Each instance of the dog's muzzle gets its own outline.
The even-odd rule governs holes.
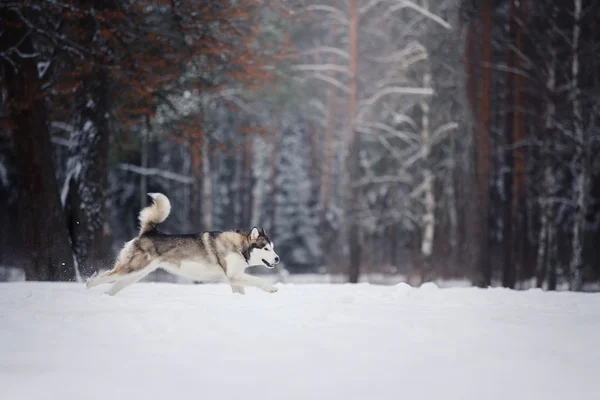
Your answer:
[[[270,263],[264,259],[262,259],[262,261],[266,267],[270,269],[274,268],[274,265]]]

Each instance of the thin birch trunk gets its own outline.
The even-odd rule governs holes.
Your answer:
[[[425,213],[423,219],[423,234],[421,246],[421,252],[423,257],[427,260],[431,257],[434,237],[435,219],[435,210],[436,202],[434,194],[434,176],[431,169],[430,160],[431,143],[430,140],[430,107],[428,98],[423,98],[420,103],[422,114],[422,145],[421,149],[424,166],[423,172],[424,178]],[[429,71],[425,71],[423,81],[423,87],[428,88],[431,84],[431,75]]]
[[[350,0],[350,7],[349,39],[350,52],[349,78],[350,94],[348,109],[349,133],[347,139],[348,143],[346,157],[346,170],[344,174],[345,180],[344,188],[345,188],[344,199],[345,219],[344,223],[346,230],[344,237],[348,239],[349,257],[349,265],[348,274],[350,283],[355,283],[359,280],[361,256],[360,231],[360,227],[353,211],[354,201],[357,197],[358,193],[358,189],[353,185],[358,178],[359,172],[359,154],[358,141],[356,133],[357,86],[358,46],[358,21],[359,17],[357,0]]]
[[[148,160],[149,142],[151,127],[150,117],[146,115],[146,127],[143,131],[142,135],[141,158],[141,166],[144,170],[148,168]],[[142,209],[147,206],[147,191],[148,193],[147,184],[148,178],[144,173],[140,177],[140,208]]]
[[[549,228],[549,213],[553,205],[548,202],[548,198],[553,194],[553,181],[552,170],[548,159],[550,150],[549,146],[551,130],[555,112],[555,106],[553,100],[549,98],[545,118],[544,147],[544,185],[543,183],[544,192],[541,204],[541,226],[539,234],[536,267],[536,271],[537,287],[542,288],[548,273],[548,262],[549,256],[548,252]],[[556,60],[556,56],[555,52],[551,52],[551,61],[549,66],[548,75],[547,88],[549,93],[553,94],[555,90],[556,79],[555,74]]]
[[[584,235],[584,226],[587,202],[586,201],[586,163],[584,162],[585,142],[583,127],[580,92],[579,91],[579,57],[580,23],[582,4],[582,0],[574,0],[574,20],[572,44],[573,55],[572,66],[572,83],[571,92],[573,108],[574,122],[575,143],[576,149],[574,159],[576,170],[578,174],[575,179],[574,194],[576,205],[576,209],[574,215],[572,243],[572,256],[569,269],[571,277],[570,289],[576,291],[581,291],[583,282],[582,271],[583,267],[582,262],[582,255]]]
[[[210,142],[210,138],[205,134],[202,140],[202,175],[202,207],[203,229],[206,230],[213,230],[213,199],[212,176],[212,171],[209,150]]]

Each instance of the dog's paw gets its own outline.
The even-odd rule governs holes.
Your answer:
[[[87,279],[85,285],[88,289],[95,286],[95,279],[97,278],[98,274],[98,272],[96,271]]]
[[[275,293],[279,290],[276,287],[272,286],[264,288],[265,291],[269,293]]]

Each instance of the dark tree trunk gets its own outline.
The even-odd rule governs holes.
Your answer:
[[[393,224],[388,228],[389,234],[389,243],[390,247],[389,254],[389,262],[392,267],[396,268],[398,264],[398,224]]]
[[[476,162],[478,218],[478,238],[479,242],[478,257],[478,267],[480,272],[476,284],[481,287],[486,287],[491,284],[492,268],[490,261],[489,240],[489,209],[490,153],[490,115],[491,81],[491,52],[492,42],[491,38],[492,24],[492,0],[484,0],[482,7],[483,34],[482,32],[481,79],[479,110],[475,139],[476,147]],[[471,29],[468,41],[476,40],[475,33]],[[476,98],[476,94],[474,93],[469,97]],[[473,75],[469,79],[477,79]],[[470,60],[471,63],[477,60]]]
[[[70,150],[68,178],[68,194],[65,204],[73,249],[77,259],[80,273],[84,277],[90,277],[100,264],[106,260],[108,250],[104,230],[104,205],[107,187],[108,154],[109,148],[109,129],[104,115],[106,111],[106,81],[100,71],[96,71],[89,79],[78,99],[77,110],[80,114],[75,133],[72,138],[75,143]]]
[[[513,160],[512,150],[505,147],[505,161],[504,186],[504,197],[503,221],[503,243],[504,251],[502,277],[502,287],[514,288],[515,282],[515,272],[513,254],[514,250],[513,241],[513,213],[514,213],[512,200],[513,194],[513,174],[510,166]],[[512,139],[512,134],[509,133],[510,128],[507,128],[507,139]],[[507,140],[507,146],[510,144]]]
[[[100,264],[106,261],[108,254],[108,238],[104,231],[105,215],[104,206],[108,181],[109,130],[108,121],[105,116],[108,111],[108,80],[107,73],[102,67],[103,60],[97,60],[93,56],[79,60],[80,70],[88,72],[82,76],[82,84],[76,96],[73,112],[76,116],[75,129],[71,138],[73,144],[69,152],[67,176],[68,193],[65,204],[71,241],[81,276],[90,277]],[[84,16],[82,20],[73,21],[79,25],[72,28],[84,35],[81,42],[91,49],[110,48],[107,42],[97,35],[99,27],[97,16],[116,8],[114,0],[80,0],[81,5],[86,8],[93,8],[95,13]]]
[[[515,178],[514,157],[513,148],[515,139],[516,127],[515,121],[517,117],[516,101],[518,94],[515,80],[517,75],[512,72],[507,72],[506,79],[505,115],[504,168],[504,193],[503,216],[503,245],[504,251],[502,277],[502,287],[514,288],[515,280],[513,233],[514,228],[514,215],[517,211],[514,202],[514,198],[517,194],[514,186]],[[514,0],[510,0],[509,22],[510,30],[508,33],[508,43],[513,43],[516,32],[515,5]],[[515,68],[515,55],[513,51],[509,51],[507,63],[509,69]]]
[[[62,281],[74,280],[75,272],[66,223],[61,205],[52,157],[52,149],[47,123],[46,111],[40,87],[35,57],[21,57],[13,55],[14,66],[4,60],[0,61],[9,101],[7,105],[10,127],[13,135],[17,174],[18,212],[24,248],[24,267],[27,280]],[[0,38],[0,52],[16,46],[21,54],[34,54],[34,48],[28,31],[16,13],[6,10],[3,18],[6,24],[3,34]]]
[[[358,198],[358,189],[353,185],[359,179],[359,149],[358,138],[356,134],[357,87],[358,45],[358,4],[357,0],[351,0],[350,5],[350,89],[349,109],[348,116],[350,121],[349,144],[349,151],[347,155],[346,166],[349,177],[349,182],[346,195],[350,197],[343,200],[345,201],[348,234],[349,256],[349,267],[348,274],[350,283],[357,283],[359,279],[361,256],[360,227],[357,220],[353,214],[354,199]]]

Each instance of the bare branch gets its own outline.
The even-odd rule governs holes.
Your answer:
[[[369,107],[375,104],[380,99],[389,95],[396,94],[428,95],[433,95],[435,91],[431,88],[407,87],[401,87],[397,86],[395,87],[391,87],[383,88],[368,99],[361,102],[359,107],[359,111],[357,116],[357,120],[359,120],[367,109]]]
[[[455,122],[449,122],[440,126],[433,132],[431,142],[432,145],[436,144],[436,143],[442,139],[445,133],[453,129],[457,129],[459,126],[459,124]]]
[[[330,76],[321,73],[317,73],[306,75],[307,77],[316,79],[324,81],[341,90],[345,93],[348,94],[350,93],[350,90],[348,86],[340,81]]]
[[[318,47],[304,51],[300,54],[306,55],[318,53],[326,53],[333,54],[337,55],[346,59],[350,58],[349,53],[345,51],[335,47],[329,46],[318,46]]]
[[[179,182],[183,184],[192,184],[195,178],[155,168],[146,168],[130,164],[122,163],[119,165],[119,169],[136,173],[141,175],[150,176],[157,176],[165,179]]]
[[[301,64],[299,65],[293,66],[293,70],[306,71],[328,71],[339,72],[349,76],[349,71],[347,67],[342,66],[334,64]]]
[[[345,25],[349,25],[349,18],[346,13],[339,9],[331,6],[325,5],[311,5],[306,8],[306,11],[322,11],[330,13],[336,19],[340,22]]]
[[[408,0],[398,0],[400,4],[393,6],[389,7],[386,11],[384,15],[388,17],[394,12],[404,8],[409,8],[414,10],[420,13],[430,19],[434,21],[446,29],[451,30],[452,26],[446,21],[442,18],[436,15],[425,8],[412,2]]]
[[[412,184],[412,177],[408,175],[398,175],[396,176],[388,176],[372,177],[365,179],[361,179],[354,183],[353,184],[354,187],[359,187],[367,185],[376,184],[386,184],[392,183]]]

